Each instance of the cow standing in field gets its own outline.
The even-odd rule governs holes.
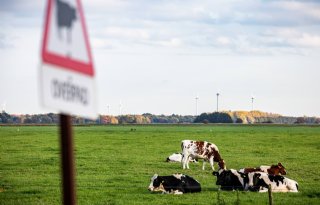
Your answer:
[[[274,192],[298,192],[298,183],[295,181],[286,177],[278,175],[272,175],[262,172],[250,172],[252,173],[248,173],[248,180],[249,178],[248,186],[250,191],[268,192],[268,186],[271,185],[271,191]]]
[[[200,192],[201,190],[201,186],[199,182],[191,177],[187,175],[179,174],[174,174],[170,176],[160,176],[156,174],[151,178],[151,182],[148,188],[149,191],[156,192],[160,192],[170,194],[180,194],[187,193]]]
[[[286,170],[284,166],[279,162],[277,165],[266,166],[262,166],[254,168],[243,168],[238,171],[244,173],[259,172],[264,172],[273,175],[286,175]]]
[[[181,142],[182,156],[182,161],[181,161],[183,169],[187,168],[188,170],[189,168],[189,157],[191,157],[194,159],[204,159],[202,168],[204,171],[205,167],[205,161],[209,161],[209,162],[211,166],[212,170],[214,170],[214,162],[218,162],[218,164],[220,169],[225,169],[225,163],[223,159],[221,157],[219,153],[218,147],[216,145],[209,142],[204,141],[184,140]]]

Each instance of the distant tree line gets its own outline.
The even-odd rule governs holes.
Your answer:
[[[194,120],[195,123],[233,123],[233,121],[231,117],[228,113],[220,112],[215,112],[213,113],[203,113]]]
[[[72,116],[72,120],[73,124],[140,124],[163,123],[193,123],[195,116],[187,115],[186,116],[173,114],[171,115],[155,115],[148,113],[141,115],[122,115],[118,116],[104,115],[100,115],[97,119],[93,120],[75,116]],[[53,113],[28,115],[30,114],[22,115],[11,115],[3,111],[0,115],[0,124],[59,124],[59,115]]]
[[[101,116],[104,125],[105,124],[141,124],[162,123],[171,123],[169,124],[178,123],[193,123],[196,116],[186,115],[187,116],[171,114],[173,115],[156,115],[149,113],[144,113],[146,114],[138,115],[130,115],[110,116]]]
[[[191,115],[178,115],[174,114],[170,115],[154,115],[150,113],[146,113],[141,116],[143,116],[147,118],[149,118],[151,123],[193,123],[196,117]]]
[[[178,115],[174,114],[170,115],[156,115],[149,113],[145,113],[141,115],[123,115],[117,116],[105,115],[101,115],[95,120],[74,116],[72,116],[72,123],[81,125],[82,124],[157,124],[161,123],[163,124],[192,123],[236,123],[245,124],[264,123],[287,124],[320,124],[320,118],[303,116],[304,117],[287,117],[276,114],[257,111],[233,111],[235,112],[227,111],[222,112],[203,113],[198,116],[186,115]],[[24,115],[19,115],[9,114],[3,111],[0,115],[0,124],[59,124],[59,115],[54,113],[40,114],[36,114],[32,115],[28,114]]]

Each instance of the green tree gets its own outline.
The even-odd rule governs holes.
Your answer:
[[[206,114],[208,113],[203,113],[194,120],[195,123],[203,123],[207,122],[212,123],[233,123],[231,116],[227,113],[221,112],[213,112],[215,113]]]

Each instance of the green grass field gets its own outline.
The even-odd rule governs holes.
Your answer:
[[[217,145],[229,168],[237,169],[249,166],[269,165],[281,162],[287,169],[287,177],[298,181],[300,193],[273,193],[274,204],[320,204],[320,127],[296,126],[256,125],[252,126],[238,125],[174,125],[120,126],[80,126],[74,127],[74,132],[77,180],[77,204],[195,204],[268,204],[268,193],[236,192],[219,191],[208,163],[204,172],[201,168],[201,164],[190,164],[190,170],[182,170],[180,163],[165,163],[166,157],[175,152],[179,152],[181,140],[186,139],[207,140]],[[61,204],[60,165],[58,127],[52,126],[0,126],[0,204]],[[162,175],[170,175],[178,172],[190,175],[201,183],[203,192],[199,193],[180,195],[165,195],[157,193],[150,193],[147,188],[154,173]],[[131,128],[137,129],[131,132]]]

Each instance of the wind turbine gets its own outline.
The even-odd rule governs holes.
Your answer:
[[[195,98],[196,102],[196,116],[198,116],[198,101],[199,99],[198,94]]]
[[[253,95],[251,98],[251,111],[253,111],[254,105],[254,99],[255,99]]]
[[[219,110],[219,97],[220,93],[218,93],[220,92],[216,93],[217,97],[217,113]]]

